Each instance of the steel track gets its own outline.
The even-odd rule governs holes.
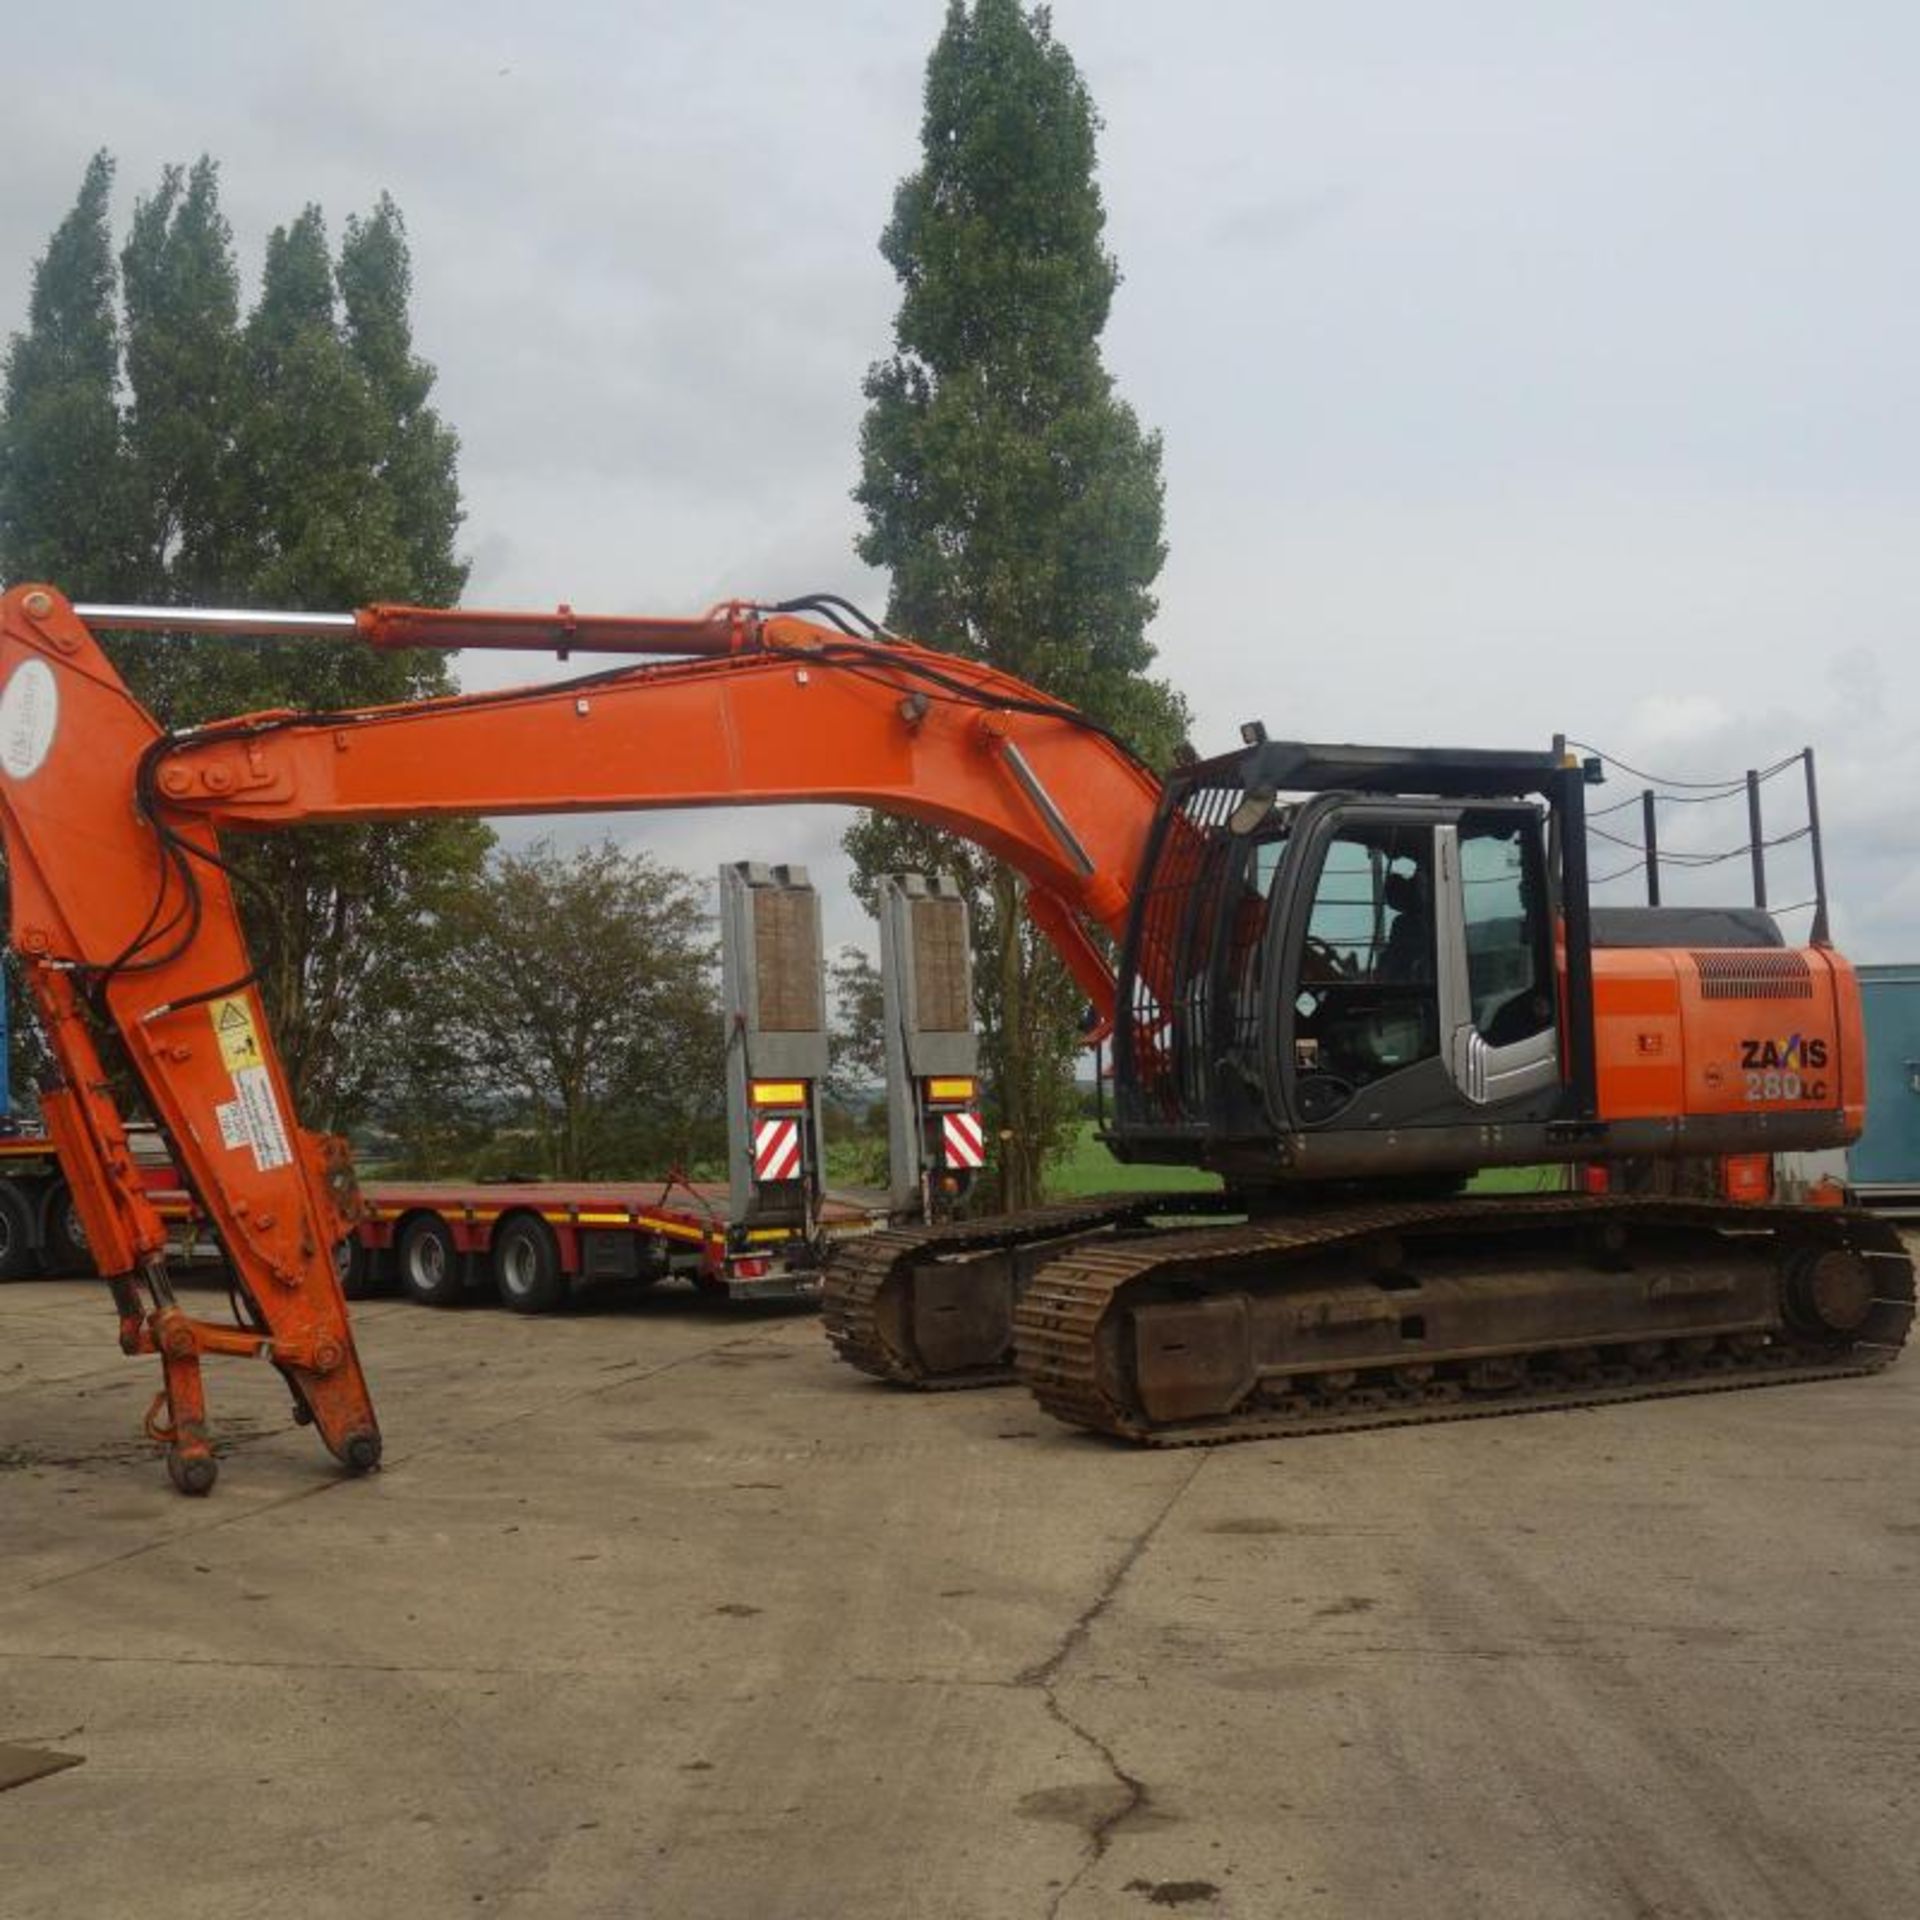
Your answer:
[[[1510,1394],[1452,1401],[1340,1412],[1329,1406],[1310,1416],[1155,1429],[1122,1437],[1159,1449],[1230,1444],[1245,1440],[1297,1438],[1337,1433],[1510,1417],[1539,1412],[1572,1411],[1629,1402],[1729,1392],[1869,1375],[1885,1369],[1891,1358],[1864,1364],[1814,1367],[1756,1364],[1736,1375],[1716,1370],[1665,1376],[1595,1389],[1517,1390]]]
[[[1184,1192],[1092,1196],[1013,1214],[937,1225],[892,1229],[842,1243],[833,1250],[823,1285],[821,1315],[837,1357],[871,1376],[924,1391],[960,1390],[1009,1383],[1015,1379],[1011,1352],[995,1364],[950,1374],[927,1373],[896,1329],[901,1294],[921,1263],[1007,1249],[1078,1232],[1103,1232],[1171,1214],[1222,1209],[1219,1197]]]
[[[1172,1232],[1121,1243],[1103,1242],[1065,1250],[1039,1272],[1016,1308],[1016,1371],[1046,1411],[1067,1423],[1153,1446],[1200,1445],[1603,1405],[1618,1401],[1855,1376],[1879,1370],[1897,1356],[1913,1317],[1912,1264],[1895,1229],[1865,1214],[1814,1208],[1743,1208],[1682,1201],[1548,1196],[1443,1202],[1435,1205],[1343,1207],[1235,1228]],[[1767,1345],[1745,1351],[1723,1344],[1694,1364],[1675,1364],[1664,1342],[1660,1358],[1634,1364],[1623,1342],[1605,1348],[1609,1363],[1578,1379],[1553,1370],[1551,1344],[1510,1355],[1530,1372],[1503,1391],[1475,1391],[1457,1379],[1440,1378],[1421,1390],[1402,1387],[1389,1366],[1361,1367],[1357,1384],[1347,1393],[1291,1392],[1200,1423],[1156,1424],[1134,1400],[1110,1349],[1131,1306],[1171,1273],[1205,1291],[1282,1292],[1290,1263],[1350,1243],[1412,1233],[1455,1241],[1563,1220],[1572,1232],[1638,1224],[1699,1229],[1703,1246],[1723,1235],[1756,1236],[1858,1253],[1873,1263],[1876,1304],[1864,1337],[1843,1348],[1782,1329]],[[1441,1373],[1463,1357],[1436,1351],[1420,1357]]]

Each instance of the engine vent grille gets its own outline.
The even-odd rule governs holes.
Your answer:
[[[1804,955],[1793,950],[1720,950],[1690,954],[1699,975],[1702,998],[1713,1000],[1809,1000],[1815,995],[1811,971]]]

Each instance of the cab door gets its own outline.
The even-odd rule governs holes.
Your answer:
[[[1456,821],[1434,827],[1438,922],[1439,1011],[1444,1055],[1451,1080],[1463,1098],[1475,1108],[1494,1107],[1559,1086],[1561,1071],[1546,873],[1539,812],[1531,808],[1464,810]]]
[[[1537,1098],[1557,1094],[1560,1078],[1549,899],[1541,814],[1527,806],[1469,807],[1340,796],[1303,808],[1300,859],[1286,901],[1288,937],[1273,989],[1281,1106],[1303,1129],[1403,1129],[1476,1123],[1493,1108],[1504,1118],[1528,1117]]]
[[[1397,1127],[1450,1119],[1459,1103],[1444,1062],[1435,938],[1435,811],[1406,803],[1341,797],[1307,803],[1295,836],[1301,851],[1285,901],[1286,934],[1274,987],[1277,1067],[1282,1106],[1295,1124],[1306,1128]]]

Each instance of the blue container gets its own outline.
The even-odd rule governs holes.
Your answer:
[[[1864,1136],[1850,1151],[1850,1182],[1858,1189],[1920,1187],[1920,964],[1859,966],[1868,1056],[1868,1103]]]

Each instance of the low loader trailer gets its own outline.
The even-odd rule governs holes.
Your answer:
[[[817,1206],[811,1232],[785,1226],[752,1226],[730,1216],[727,1186],[713,1183],[373,1181],[360,1188],[365,1212],[339,1251],[343,1283],[351,1298],[394,1292],[423,1305],[450,1306],[489,1289],[516,1312],[547,1313],[564,1305],[577,1282],[650,1285],[673,1278],[737,1301],[816,1301],[826,1252],[836,1240],[873,1230],[887,1219],[884,1202],[827,1194]],[[93,1271],[87,1244],[52,1142],[39,1134],[0,1140],[0,1281],[40,1273],[83,1276]],[[156,1158],[142,1159],[147,1195],[169,1227],[177,1259],[220,1257],[191,1196],[155,1142]]]
[[[350,1298],[393,1289],[421,1305],[452,1305],[489,1286],[509,1309],[526,1313],[553,1312],[566,1303],[577,1281],[647,1286],[673,1277],[736,1301],[815,1301],[820,1294],[826,1250],[835,1239],[872,1230],[886,1218],[849,1199],[828,1195],[816,1210],[813,1228],[754,1226],[731,1216],[726,1185],[703,1183],[539,1183],[371,1182],[362,1190],[368,1211],[348,1246],[343,1281]]]
[[[833,1245],[909,1217],[928,1218],[962,1200],[983,1155],[974,1070],[965,904],[950,883],[891,875],[882,947],[889,1008],[888,1096],[906,1131],[893,1142],[894,1194],[851,1195],[826,1188],[821,1103],[829,1051],[819,903],[804,868],[737,861],[719,870],[724,991],[727,1011],[728,1178],[724,1181],[358,1181],[358,1209],[337,1258],[349,1299],[394,1292],[421,1305],[451,1306],[490,1290],[511,1310],[533,1314],[561,1309],[579,1283],[648,1286],[673,1278],[736,1301],[817,1302]],[[91,1273],[86,1234],[53,1141],[38,1134],[0,1139],[0,1280],[36,1272]],[[157,1129],[132,1127],[128,1141],[148,1198],[166,1225],[174,1258],[219,1260],[223,1254]]]

